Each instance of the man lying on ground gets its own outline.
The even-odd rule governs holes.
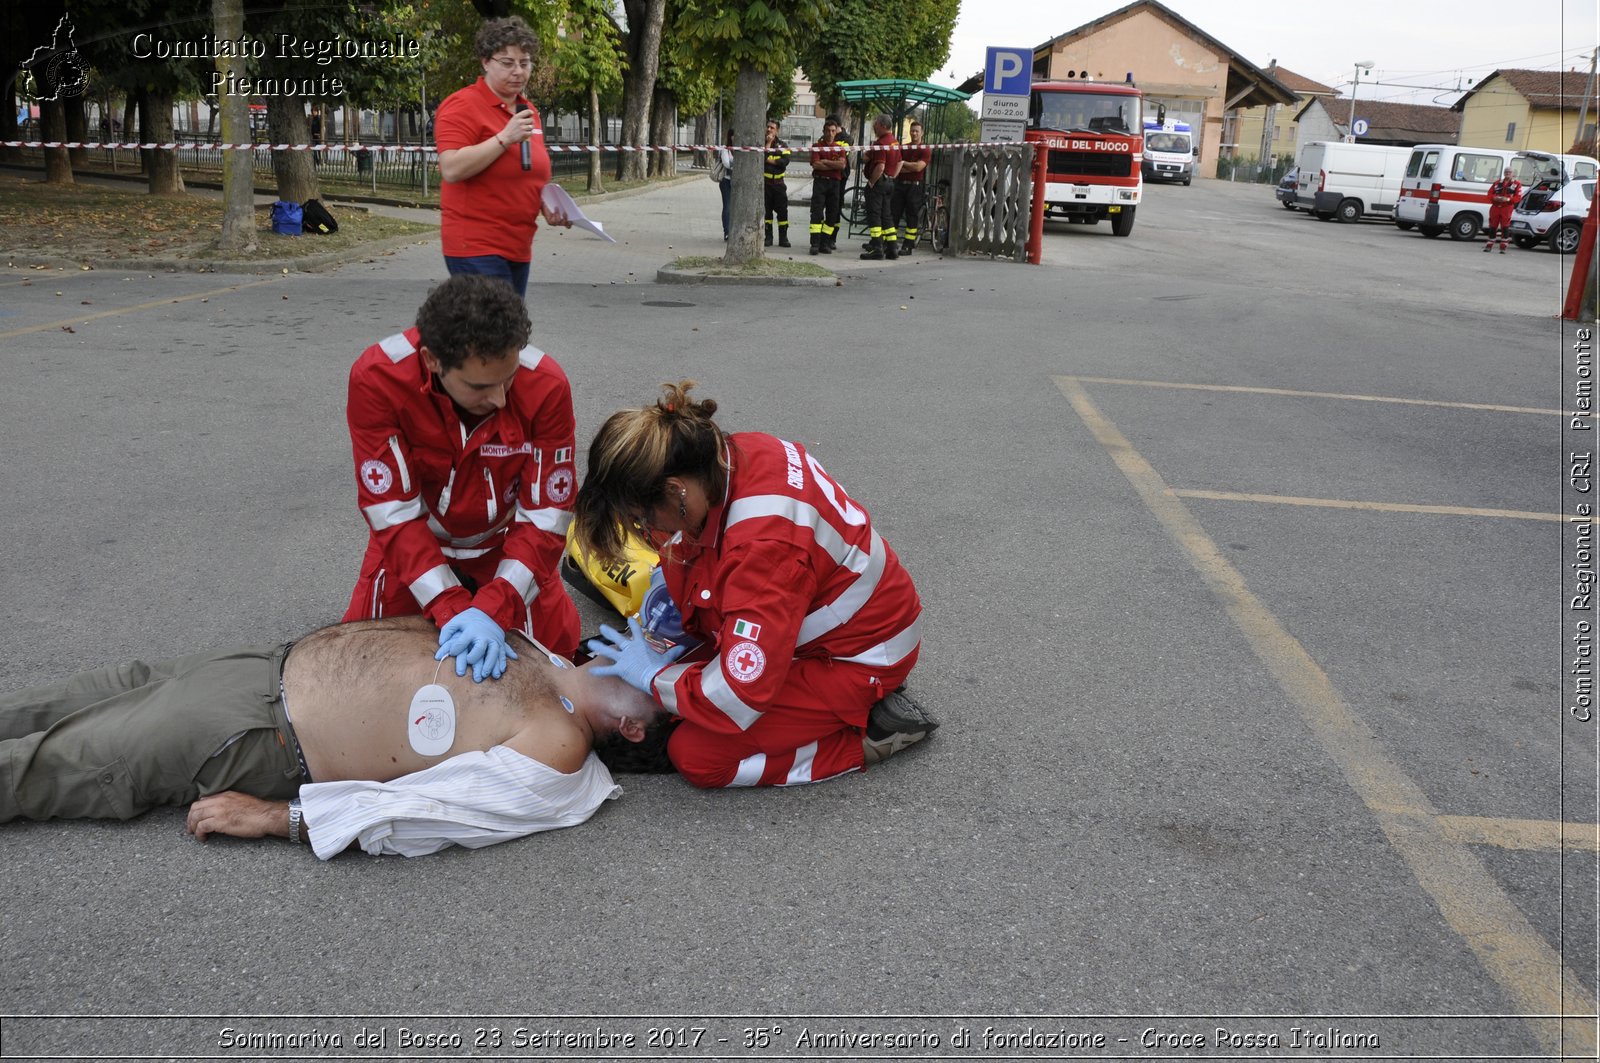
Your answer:
[[[424,855],[454,844],[476,847],[587,821],[603,801],[621,795],[603,759],[617,767],[628,751],[662,753],[671,718],[658,703],[615,678],[595,676],[531,643],[498,683],[478,684],[435,661],[438,634],[425,618],[398,618],[330,626],[286,646],[236,647],[154,663],[132,662],[0,697],[0,819],[130,818],[156,806],[192,803],[186,827],[201,840],[212,834],[304,840],[325,860],[356,842],[370,854]]]

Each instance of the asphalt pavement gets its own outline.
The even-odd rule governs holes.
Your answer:
[[[797,789],[698,793],[675,777],[624,777],[625,795],[580,828],[409,861],[349,853],[324,864],[280,841],[192,840],[177,809],[120,822],[4,826],[3,1055],[630,1058],[1182,1057],[1216,1055],[1473,1058],[1551,1054],[1562,1042],[1550,1016],[1574,1012],[1567,1049],[1590,1051],[1595,988],[1595,732],[1563,712],[1564,368],[1575,332],[1557,319],[1568,259],[1401,233],[1385,223],[1327,224],[1281,209],[1266,186],[1150,187],[1130,238],[1101,226],[1051,225],[1042,266],[935,257],[862,263],[843,239],[833,289],[690,287],[652,283],[673,257],[720,253],[719,195],[705,179],[584,206],[618,243],[557,229],[537,236],[528,300],[535,338],[572,377],[582,445],[611,410],[651,400],[660,381],[694,378],[728,430],[764,430],[804,442],[863,505],[915,577],[927,611],[914,691],[945,724],[932,740],[866,773]],[[115,660],[290,638],[340,617],[366,540],[353,495],[342,403],[348,365],[365,346],[405,326],[444,266],[432,242],[318,273],[275,275],[0,268],[0,545],[0,690]]]

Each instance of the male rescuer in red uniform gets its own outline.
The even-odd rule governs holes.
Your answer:
[[[575,420],[568,378],[554,359],[528,344],[531,326],[522,300],[511,287],[481,275],[457,275],[435,288],[419,310],[416,326],[367,348],[351,369],[347,410],[361,508],[371,536],[344,621],[423,613],[441,630],[439,658],[455,657],[458,676],[471,666],[476,681],[500,676],[510,655],[505,631],[518,628],[557,653],[570,656],[577,646],[580,621],[557,572],[577,486],[574,463]]]
[[[822,136],[815,142],[810,154],[813,179],[809,230],[811,254],[831,254],[835,250],[841,213],[845,180],[848,173],[849,158],[840,141],[841,124],[838,115],[831,114],[826,117]]]
[[[1513,176],[1513,172],[1509,167],[1504,170],[1502,178],[1490,186],[1489,193],[1491,203],[1486,233],[1485,253],[1490,251],[1495,241],[1495,232],[1499,231],[1500,253],[1506,253],[1509,228],[1513,209],[1520,201],[1522,194],[1522,184]]]
[[[867,185],[866,200],[866,220],[868,227],[869,242],[860,257],[864,259],[893,260],[898,257],[898,235],[893,212],[893,199],[895,180],[900,171],[902,159],[899,143],[891,132],[891,120],[886,114],[880,114],[874,120],[875,143],[864,153],[863,166]]]
[[[903,225],[904,230],[897,253],[902,256],[911,254],[920,235],[919,225],[925,198],[925,172],[932,155],[931,148],[923,143],[923,125],[914,120],[910,125],[910,144],[901,147],[901,168],[894,184],[891,216],[896,225]]]

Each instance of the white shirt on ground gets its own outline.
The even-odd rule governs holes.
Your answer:
[[[299,789],[305,820],[315,854],[325,861],[357,841],[368,854],[426,855],[455,844],[474,849],[542,831],[567,827],[587,821],[604,801],[620,797],[622,792],[603,763],[591,752],[578,772],[566,775],[500,744],[485,752],[471,751],[389,782],[351,781],[306,784]]]

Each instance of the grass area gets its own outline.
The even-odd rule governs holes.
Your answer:
[[[109,261],[146,258],[193,259],[198,264],[221,258],[233,260],[301,258],[399,236],[436,234],[437,227],[372,214],[359,210],[334,210],[340,227],[338,234],[289,237],[271,233],[269,208],[257,208],[258,250],[246,255],[218,253],[213,246],[220,226],[221,200],[195,195],[156,198],[134,186],[127,189],[87,185],[47,185],[35,178],[0,175],[0,252],[14,259],[36,255],[83,261]]]
[[[302,258],[405,235],[431,235],[439,228],[355,210],[338,210],[339,232],[288,238],[272,232],[272,216],[265,206],[256,210],[257,249],[248,255],[220,255],[214,246],[221,222],[222,200],[196,195],[149,195],[136,185],[126,189],[78,184],[45,184],[37,179],[3,174],[0,178],[0,252],[14,259],[32,255],[92,261],[147,258],[258,259]]]
[[[767,257],[741,266],[727,266],[720,257],[691,256],[676,259],[670,268],[716,276],[812,277],[827,278],[835,276],[830,270],[810,262]]]

